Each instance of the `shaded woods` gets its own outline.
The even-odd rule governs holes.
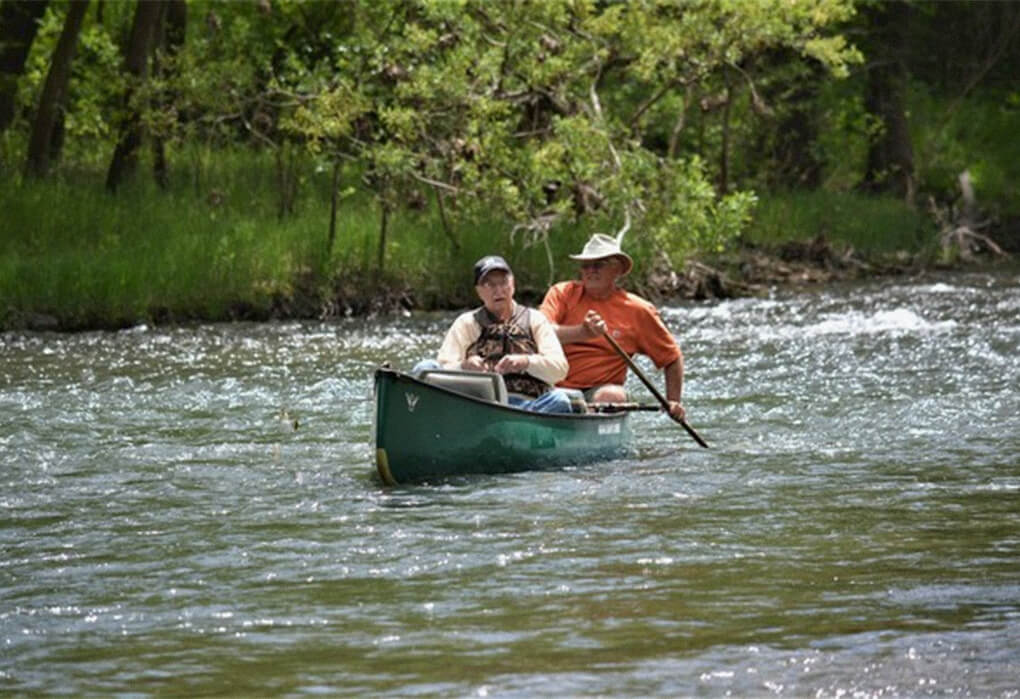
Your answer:
[[[712,295],[739,293],[784,276],[783,267],[815,254],[830,273],[929,262],[1002,254],[1017,245],[1019,147],[1014,139],[1020,96],[1012,76],[1020,69],[1020,5],[1013,3],[915,2],[602,3],[564,0],[544,3],[331,2],[158,0],[129,3],[0,0],[0,194],[6,231],[0,249],[0,325],[107,326],[150,320],[356,313],[395,304],[416,307],[455,305],[467,298],[462,278],[453,272],[495,248],[520,261],[525,293],[565,274],[563,255],[590,231],[629,229],[626,245],[641,262],[632,284],[665,294]]]

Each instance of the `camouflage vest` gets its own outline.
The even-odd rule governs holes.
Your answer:
[[[494,364],[507,354],[536,354],[539,348],[531,330],[529,308],[515,304],[514,312],[510,319],[501,323],[483,306],[474,313],[474,318],[481,328],[481,335],[467,348],[467,356],[478,355],[488,364]],[[507,392],[520,394],[535,398],[549,391],[551,387],[540,379],[525,373],[503,374]]]

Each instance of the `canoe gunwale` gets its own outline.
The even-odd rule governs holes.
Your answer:
[[[539,413],[511,405],[483,399],[456,391],[440,385],[429,383],[409,374],[391,369],[381,368],[376,370],[376,374],[391,374],[399,380],[404,380],[424,389],[438,391],[454,397],[460,400],[493,409],[510,411],[516,414],[521,414],[531,416],[537,416],[543,419],[589,420],[593,419],[600,420],[619,420],[623,413]]]

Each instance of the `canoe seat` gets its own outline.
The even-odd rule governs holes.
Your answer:
[[[419,378],[427,383],[439,386],[468,396],[505,404],[507,403],[507,390],[502,376],[496,373],[449,370],[425,370],[420,374]]]

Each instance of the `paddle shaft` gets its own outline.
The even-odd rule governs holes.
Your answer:
[[[626,363],[659,402],[662,407],[673,420],[681,425],[696,442],[704,448],[709,448],[708,443],[689,425],[685,419],[674,416],[669,412],[669,402],[652,382],[646,376],[640,368],[607,331],[603,331],[603,335],[613,348]]]
[[[616,403],[608,402],[606,403],[592,403],[588,405],[594,412],[605,413],[627,412],[640,411],[658,412],[662,410],[662,406],[657,404],[643,404],[631,402],[621,403]]]

